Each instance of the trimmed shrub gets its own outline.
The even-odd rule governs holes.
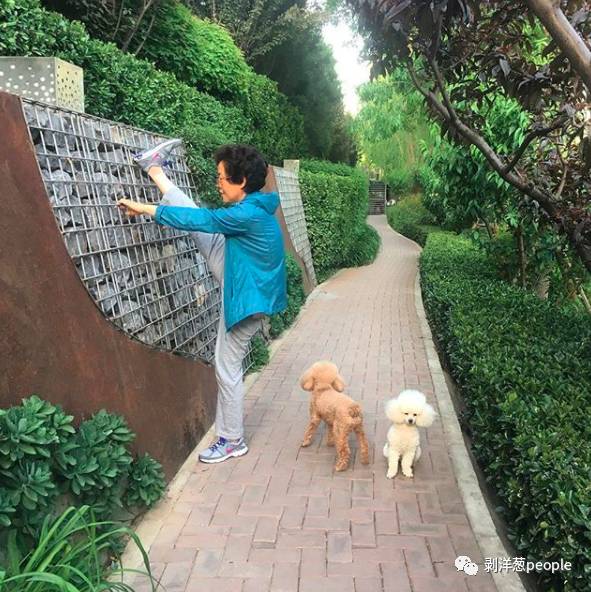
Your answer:
[[[306,299],[303,284],[303,278],[302,271],[296,261],[290,254],[286,254],[287,288],[287,298],[288,304],[286,310],[270,317],[270,334],[273,338],[278,336],[293,323]]]
[[[252,141],[248,120],[238,108],[224,105],[215,99],[179,82],[172,74],[156,70],[152,64],[119,51],[114,45],[90,39],[82,25],[40,8],[38,0],[14,0],[14,2],[0,4],[0,55],[57,56],[84,68],[87,112],[99,116],[162,134],[183,137],[187,142],[189,160],[197,177],[197,184],[204,197],[215,196],[215,168],[211,155],[214,148],[224,143]]]
[[[433,217],[422,204],[422,200],[420,195],[412,195],[404,198],[394,205],[387,207],[386,212],[389,225],[396,231],[424,247],[428,234],[441,229],[434,225],[435,222]]]
[[[152,60],[157,68],[173,73],[181,81],[201,91],[221,99],[235,100],[246,95],[251,70],[229,33],[220,25],[197,18],[188,7],[175,1],[167,0],[159,7],[153,27],[138,57]]]
[[[334,270],[344,267],[370,263],[377,253],[380,241],[376,244],[377,234],[365,229],[368,206],[368,177],[358,170],[344,165],[314,161],[302,161],[300,173],[300,184],[308,232],[314,264],[319,281],[326,279]],[[362,246],[360,242],[372,235],[369,245]]]
[[[265,156],[269,162],[281,165],[283,159],[298,158],[307,153],[308,149],[304,128],[304,119],[299,109],[291,104],[285,95],[279,92],[277,83],[253,72],[248,78],[248,91],[244,100],[239,103],[252,127],[252,144],[258,148]]]
[[[429,319],[466,404],[466,422],[472,432],[474,453],[502,503],[501,511],[507,523],[510,537],[518,552],[532,561],[570,561],[573,570],[555,574],[546,572],[539,576],[540,582],[555,589],[587,591],[591,566],[591,428],[588,418],[591,405],[591,320],[588,315],[560,309],[498,279],[498,271],[485,253],[474,246],[469,240],[446,233],[431,233],[420,260],[423,295]]]

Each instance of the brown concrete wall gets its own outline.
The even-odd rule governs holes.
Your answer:
[[[9,406],[34,393],[53,403],[59,403],[79,420],[102,408],[123,415],[137,435],[135,447],[138,451],[147,451],[161,462],[170,478],[212,423],[214,417],[216,391],[214,369],[206,364],[155,350],[131,339],[106,320],[83,286],[59,232],[43,183],[18,97],[0,92],[0,181],[0,407]]]

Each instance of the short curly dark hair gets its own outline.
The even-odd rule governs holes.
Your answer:
[[[246,184],[244,189],[247,194],[258,191],[265,185],[267,172],[267,163],[264,158],[257,149],[248,145],[236,144],[222,146],[216,151],[214,156],[216,165],[223,161],[227,175],[233,183],[240,183],[246,178]]]

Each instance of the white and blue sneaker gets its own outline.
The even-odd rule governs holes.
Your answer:
[[[146,172],[153,166],[157,166],[161,167],[165,165],[168,158],[174,149],[182,144],[182,140],[177,138],[168,140],[157,145],[152,148],[143,151],[133,156],[133,161]]]
[[[199,453],[199,461],[206,463],[216,463],[224,461],[229,458],[242,456],[248,452],[248,448],[243,438],[236,440],[228,440],[220,436],[209,448]]]

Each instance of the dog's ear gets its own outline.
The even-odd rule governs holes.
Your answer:
[[[425,403],[425,404],[420,414],[417,418],[417,426],[422,427],[430,427],[432,424],[437,414],[431,405]]]
[[[345,388],[345,383],[343,379],[340,375],[339,373],[335,378],[332,383],[332,386],[335,390],[339,392],[343,392]]]
[[[312,368],[310,368],[300,377],[300,387],[304,390],[308,391],[312,391],[314,387],[314,373]]]
[[[396,424],[404,422],[404,418],[400,411],[400,407],[399,402],[397,398],[393,398],[386,402],[385,407],[385,415],[389,418],[391,422]]]

